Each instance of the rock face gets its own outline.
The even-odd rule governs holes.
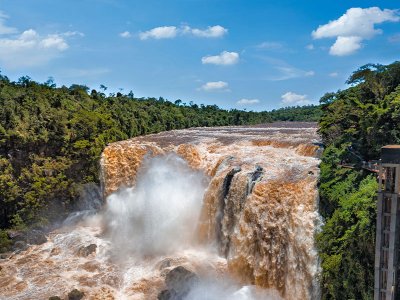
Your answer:
[[[165,283],[167,287],[167,290],[163,290],[158,296],[158,300],[178,300],[183,299],[189,292],[192,287],[197,283],[199,279],[196,274],[181,266],[178,266],[170,271],[166,274]]]

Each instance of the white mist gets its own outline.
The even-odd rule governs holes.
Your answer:
[[[205,175],[190,168],[184,160],[173,154],[169,155],[147,158],[143,162],[137,177],[136,187],[123,189],[107,197],[107,204],[105,215],[109,235],[115,249],[120,253],[128,254],[133,253],[140,256],[150,256],[170,254],[180,249],[186,248],[192,241],[201,209],[203,196],[208,183]]]

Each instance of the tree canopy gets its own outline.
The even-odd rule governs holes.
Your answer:
[[[354,72],[346,82],[352,86],[345,90],[326,94],[320,99],[322,114],[319,124],[319,130],[326,148],[322,157],[320,185],[320,210],[325,222],[317,238],[323,269],[321,277],[323,299],[373,299],[376,208],[376,198],[377,184],[376,175],[361,169],[362,161],[379,159],[381,147],[387,144],[400,144],[400,62],[395,62],[389,65],[370,64],[363,66]],[[342,168],[343,164],[354,166],[354,169]]]

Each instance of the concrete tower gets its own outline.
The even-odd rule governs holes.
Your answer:
[[[374,300],[393,300],[400,299],[399,281],[400,277],[399,253],[400,213],[399,197],[400,179],[400,145],[391,145],[382,147],[382,151],[381,160],[379,168],[379,185],[377,210],[375,268]]]

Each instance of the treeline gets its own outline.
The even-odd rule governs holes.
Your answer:
[[[12,82],[5,76],[0,75],[0,237],[5,241],[5,234],[1,229],[11,228],[20,229],[35,226],[41,226],[62,218],[75,208],[86,184],[99,183],[99,159],[102,151],[108,143],[133,137],[168,130],[202,126],[214,126],[256,124],[270,122],[278,119],[267,112],[248,112],[234,109],[224,110],[215,105],[184,104],[180,99],[173,103],[161,98],[135,98],[132,92],[125,95],[121,93],[105,95],[106,87],[101,86],[98,92],[82,85],[64,86],[57,88],[51,79],[44,83],[38,83],[27,77],[22,77],[16,82]]]
[[[318,122],[321,117],[322,113],[321,107],[318,105],[306,105],[308,106],[303,106],[287,107],[273,110],[269,112],[269,114],[273,121],[301,121]]]
[[[320,185],[320,211],[325,220],[325,224],[317,238],[317,242],[322,263],[322,299],[373,299],[376,208],[377,175],[361,169],[362,161],[379,159],[381,146],[388,144],[400,144],[400,62],[395,62],[389,65],[369,64],[362,67],[353,73],[347,82],[351,86],[345,90],[327,94],[320,99],[322,112],[319,131],[326,146],[322,159]],[[354,169],[343,167],[351,165]]]

